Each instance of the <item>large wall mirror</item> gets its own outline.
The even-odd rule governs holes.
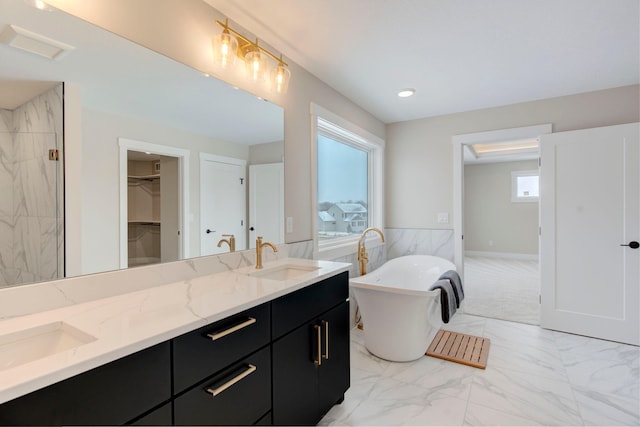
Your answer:
[[[283,243],[284,117],[282,108],[63,12],[39,10],[20,0],[0,0],[0,213],[0,287],[206,255],[230,251],[232,238],[236,250],[249,249],[258,234],[275,243]],[[64,193],[79,194],[78,222],[65,218]],[[65,133],[70,130],[80,136],[80,146],[65,146]],[[71,253],[64,234],[79,236],[77,253]],[[76,260],[75,272],[65,267],[64,253]]]

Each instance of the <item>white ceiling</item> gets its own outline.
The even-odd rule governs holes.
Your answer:
[[[268,0],[204,0],[269,44],[384,122],[389,123],[597,90],[639,83],[640,23],[639,0]],[[399,99],[395,92],[408,86],[418,90],[412,98]]]

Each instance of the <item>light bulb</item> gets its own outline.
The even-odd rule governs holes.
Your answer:
[[[254,50],[247,53],[245,58],[247,65],[247,71],[251,79],[255,81],[261,81],[267,79],[267,60],[266,56],[262,52],[258,50]]]
[[[272,81],[273,87],[277,93],[281,93],[283,94],[287,92],[289,82],[291,73],[289,69],[282,63],[279,63],[277,67],[273,72]]]
[[[238,45],[237,39],[225,28],[222,33],[213,38],[213,55],[214,63],[224,68],[234,64],[235,62]]]

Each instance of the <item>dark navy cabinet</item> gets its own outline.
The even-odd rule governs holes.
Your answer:
[[[347,272],[281,298],[272,303],[274,340],[272,344],[273,358],[273,424],[278,425],[315,425],[333,405],[342,401],[350,383],[349,322],[348,277]]]
[[[315,425],[334,404],[341,402],[349,385],[349,324],[348,273],[344,272],[289,294],[71,378],[0,405],[0,425]]]

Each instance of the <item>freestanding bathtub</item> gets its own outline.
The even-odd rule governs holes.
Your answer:
[[[390,260],[374,271],[363,276],[350,279],[350,285],[361,313],[364,328],[365,346],[373,354],[386,360],[403,362],[417,359],[424,355],[429,345],[442,325],[440,298],[440,290],[428,290],[431,285],[437,281],[441,274],[449,270],[455,270],[455,265],[449,261],[439,257],[424,255],[410,255]]]

